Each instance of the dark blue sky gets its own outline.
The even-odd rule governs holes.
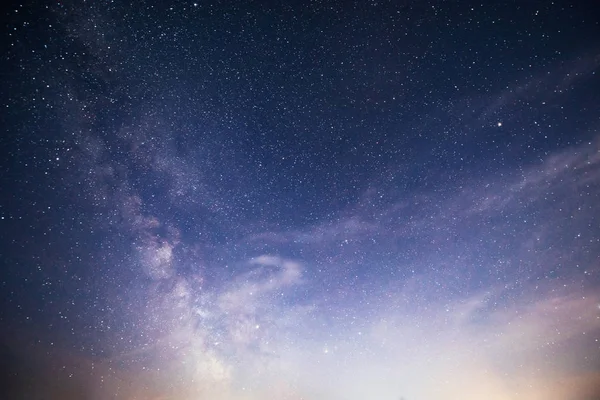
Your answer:
[[[303,2],[94,2],[13,3],[3,10],[0,188],[0,329],[3,391],[16,398],[321,399],[407,398],[514,399],[592,399],[599,385],[600,247],[600,113],[600,29],[593,6],[575,2]]]

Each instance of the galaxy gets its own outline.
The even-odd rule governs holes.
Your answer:
[[[592,2],[546,1],[264,1],[73,1],[11,2],[3,7],[0,163],[0,399],[177,400],[595,400],[600,399],[600,23]]]

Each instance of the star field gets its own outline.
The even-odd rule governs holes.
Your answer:
[[[591,400],[600,396],[600,28],[592,6],[574,2],[313,1],[299,2],[81,2],[11,3],[3,11],[0,188],[0,391],[11,399],[205,399],[228,400],[283,399],[404,399]]]

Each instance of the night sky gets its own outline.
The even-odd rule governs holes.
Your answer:
[[[598,400],[600,396],[600,16],[591,1],[357,1],[66,1],[12,3],[3,9],[0,158],[0,395],[1,399],[248,400]]]

